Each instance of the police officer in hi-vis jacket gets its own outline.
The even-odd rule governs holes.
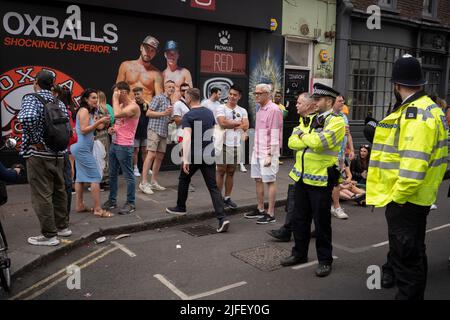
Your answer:
[[[295,211],[292,218],[292,225],[295,243],[291,256],[281,261],[282,266],[288,266],[308,262],[308,251],[311,234],[311,223],[314,218],[316,237],[316,248],[319,264],[315,274],[319,277],[326,277],[331,273],[333,260],[332,251],[331,206],[332,188],[338,184],[340,175],[337,165],[339,149],[345,134],[345,123],[343,118],[333,112],[334,103],[339,93],[330,87],[320,84],[315,84],[312,97],[315,99],[318,112],[314,115],[307,117],[306,121],[301,121],[299,126],[293,129],[293,133],[289,140],[289,148],[296,151],[296,163],[289,176],[296,182],[295,189]]]
[[[372,119],[367,124],[365,133],[369,140],[373,137],[373,144],[367,180],[367,204],[377,207],[387,207],[385,213],[388,226],[389,246],[388,262],[383,266],[382,286],[386,288],[396,285],[399,289],[395,299],[406,300],[423,300],[427,276],[427,260],[425,242],[427,216],[431,206],[436,200],[438,190],[446,171],[448,151],[448,126],[443,112],[422,89],[426,83],[419,61],[410,55],[404,55],[394,63],[391,82],[393,83],[397,103],[390,114],[378,123]]]

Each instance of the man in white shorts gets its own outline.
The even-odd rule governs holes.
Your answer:
[[[253,212],[245,214],[245,218],[252,219],[258,219],[257,224],[267,224],[276,222],[274,215],[275,210],[276,192],[276,180],[279,169],[279,162],[280,150],[282,142],[282,130],[283,122],[282,113],[277,105],[271,101],[271,87],[267,84],[257,84],[254,94],[256,102],[261,106],[256,115],[254,148],[251,163],[251,176],[256,182],[256,189],[258,204],[258,208]],[[269,198],[269,205],[267,213],[264,208],[264,184],[268,184]]]

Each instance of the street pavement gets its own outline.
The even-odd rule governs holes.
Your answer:
[[[343,205],[350,217],[347,221],[333,218],[333,239],[335,260],[332,273],[328,278],[319,279],[314,275],[316,257],[314,239],[310,243],[309,263],[298,268],[283,268],[278,264],[280,255],[289,254],[292,244],[273,241],[265,232],[281,226],[286,215],[281,207],[276,212],[277,222],[271,225],[261,226],[239,214],[232,216],[229,233],[195,237],[185,232],[186,228],[201,225],[216,227],[216,219],[210,219],[132,234],[128,237],[115,240],[115,236],[108,236],[106,243],[98,244],[90,242],[15,279],[12,295],[0,294],[2,299],[72,300],[123,299],[178,300],[310,300],[323,299],[376,300],[393,299],[396,290],[369,290],[367,286],[369,275],[367,271],[370,266],[381,266],[385,261],[387,250],[387,229],[383,209],[362,208],[349,202]],[[447,259],[450,254],[450,199],[446,198],[449,182],[445,182],[441,187],[437,204],[439,209],[431,212],[428,220],[427,249],[429,269],[426,299],[450,300],[450,272]],[[79,278],[74,278],[66,272],[69,265],[80,267]],[[73,279],[79,279],[80,289],[69,290],[67,282],[74,284]]]
[[[117,214],[119,210],[112,210],[116,215],[111,219],[100,218],[88,213],[78,213],[74,212],[75,204],[75,196],[72,197],[72,211],[70,219],[70,227],[74,234],[69,239],[63,239],[63,243],[57,247],[37,247],[27,244],[28,237],[40,234],[39,222],[31,206],[30,189],[29,185],[12,185],[8,186],[9,199],[7,204],[0,207],[0,219],[6,234],[9,246],[9,255],[12,261],[11,269],[13,277],[16,277],[71,251],[77,247],[90,242],[101,236],[109,234],[127,233],[165,227],[199,219],[214,217],[211,199],[200,171],[193,177],[192,182],[195,187],[195,192],[189,193],[187,205],[189,214],[185,217],[174,217],[165,213],[165,207],[172,207],[176,205],[179,171],[168,171],[160,173],[159,183],[168,189],[163,192],[157,192],[153,195],[146,195],[137,189],[136,194],[136,212],[127,216],[121,216]],[[240,207],[239,212],[256,208],[255,182],[250,178],[250,166],[247,164],[248,173],[236,172],[234,188],[232,198]],[[293,164],[292,160],[287,160],[284,165],[280,166],[277,197],[278,205],[282,205],[286,201],[288,185],[292,181],[288,176]],[[125,202],[126,198],[126,187],[124,179],[120,177],[118,200],[119,209]],[[92,199],[87,189],[84,196],[87,207],[92,206]],[[102,203],[108,199],[108,192],[101,192]]]

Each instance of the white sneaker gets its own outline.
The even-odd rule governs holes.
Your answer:
[[[56,246],[60,244],[60,240],[58,240],[56,236],[51,238],[48,238],[42,235],[40,236],[32,237],[28,238],[28,243],[32,245],[41,246]]]
[[[149,183],[145,184],[140,183],[139,185],[139,189],[145,194],[149,195],[153,195],[154,193]]]
[[[240,171],[245,173],[248,172],[248,171],[245,166],[244,164],[240,164]]]
[[[161,191],[165,191],[166,189],[167,188],[160,186],[157,182],[155,183],[151,183],[150,186],[152,190]]]
[[[330,212],[333,216],[335,213],[335,209],[333,205],[332,205],[330,209]]]
[[[344,211],[341,207],[336,209],[334,208],[333,207],[332,213],[336,218],[341,219],[348,219],[349,217]]]
[[[149,173],[147,174],[152,175],[153,174],[152,170],[149,170]]]
[[[438,208],[436,204],[433,204],[430,209],[431,210],[437,210]]]
[[[138,168],[136,166],[134,169],[134,176],[136,177],[140,177],[141,175]]]
[[[68,228],[58,231],[58,236],[61,237],[70,237],[72,235],[72,231]]]

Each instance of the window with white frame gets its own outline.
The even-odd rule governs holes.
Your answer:
[[[287,39],[286,44],[286,50],[285,65],[293,67],[301,67],[308,68],[310,65],[310,45],[309,43],[292,40]]]

